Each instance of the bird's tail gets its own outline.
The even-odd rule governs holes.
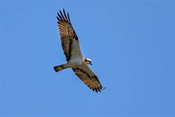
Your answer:
[[[58,65],[53,67],[56,73],[57,72],[58,72],[66,68],[63,63],[62,65]]]

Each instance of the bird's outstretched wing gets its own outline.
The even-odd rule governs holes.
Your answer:
[[[99,92],[101,91],[103,87],[102,86],[100,82],[97,77],[90,68],[86,65],[82,65],[82,66],[74,68],[72,68],[75,73],[80,79],[82,81],[91,89],[94,91]]]
[[[62,48],[66,57],[67,62],[68,61],[72,58],[74,57],[78,58],[76,57],[81,57],[82,59],[82,55],[80,49],[78,38],[71,24],[70,18],[68,12],[67,15],[65,11],[63,8],[63,12],[60,11],[56,13],[58,14],[57,19],[59,21],[57,21],[60,33]]]

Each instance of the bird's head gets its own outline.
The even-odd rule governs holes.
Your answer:
[[[92,63],[91,59],[87,58],[83,58],[83,61],[87,64],[93,65],[92,64]]]

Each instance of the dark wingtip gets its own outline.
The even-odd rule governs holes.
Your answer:
[[[59,22],[61,19],[61,17],[58,11],[57,13],[57,17],[56,17]]]
[[[67,11],[67,15],[65,9],[63,8],[62,12],[60,9],[57,13],[57,17],[56,17],[58,21],[66,21],[70,23],[72,22],[70,22],[69,13]]]
[[[94,91],[97,93],[100,92],[106,88],[107,87],[102,87],[100,88],[95,88],[91,90]]]
[[[63,7],[63,12],[65,12],[65,9]]]
[[[71,22],[70,20],[69,13],[67,13],[68,21]]]

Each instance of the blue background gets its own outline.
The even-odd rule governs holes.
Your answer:
[[[136,117],[174,117],[175,115],[175,38],[175,1],[168,1],[164,0],[160,1],[136,1],[128,0],[124,1],[104,0],[86,0],[82,1],[78,0],[74,1],[46,0],[1,0],[0,5],[1,9],[0,16],[0,30],[1,66],[0,70],[1,86],[1,117],[86,117],[117,117],[128,117],[132,116]],[[65,62],[65,57],[62,50],[57,25],[56,14],[58,10],[64,9],[70,14],[71,21],[80,41],[80,44],[83,55],[91,59],[94,64],[90,67],[97,75],[102,84],[106,89],[100,93],[93,92],[77,78],[70,68],[57,73],[53,70],[53,66],[60,64]]]

